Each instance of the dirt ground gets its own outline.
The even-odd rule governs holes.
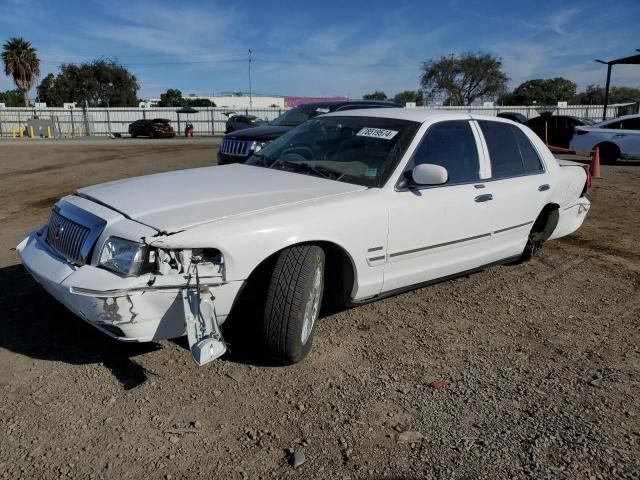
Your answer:
[[[548,243],[540,257],[524,265],[499,267],[329,316],[321,320],[311,355],[299,365],[279,368],[262,362],[259,357],[233,352],[203,369],[193,366],[183,340],[144,345],[122,345],[104,336],[69,313],[46,294],[19,265],[14,247],[29,230],[44,222],[55,200],[81,186],[152,172],[214,164],[216,139],[160,141],[137,140],[0,143],[0,478],[195,478],[406,479],[429,478],[640,478],[640,165],[606,166],[591,195],[593,206],[582,229],[568,238]],[[295,469],[289,461],[302,458],[305,462]],[[431,385],[437,379],[446,382],[440,389]]]

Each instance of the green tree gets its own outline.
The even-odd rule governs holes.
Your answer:
[[[168,89],[166,92],[160,95],[160,101],[158,102],[158,106],[163,107],[178,107],[182,106],[203,107],[216,107],[215,103],[206,98],[184,98],[181,91],[177,89]]]
[[[498,101],[501,105],[531,105],[534,101],[539,105],[555,105],[560,101],[572,101],[576,93],[576,84],[570,80],[560,77],[549,79],[535,79],[527,81],[521,84],[511,93],[502,96]]]
[[[396,94],[393,99],[394,102],[404,105],[408,102],[415,102],[417,106],[422,106],[424,103],[423,94],[421,90],[416,91],[410,90],[406,90]]]
[[[216,107],[216,106],[215,102],[205,98],[195,98],[193,99],[187,99],[187,101],[186,105],[194,107]]]
[[[387,95],[382,91],[375,91],[375,92],[363,95],[362,99],[367,100],[387,100]]]
[[[451,105],[470,105],[477,99],[493,99],[505,91],[509,79],[502,69],[502,60],[487,53],[469,53],[458,55],[443,56],[423,63],[421,82],[427,100],[432,101],[436,99],[448,98]]]
[[[18,89],[22,93],[25,108],[29,106],[28,92],[30,91],[40,73],[40,61],[37,55],[36,50],[30,43],[22,38],[12,37],[3,46],[1,57],[4,64],[4,71],[7,76],[12,76],[14,82]]]
[[[82,104],[86,101],[90,106],[101,107],[111,106],[116,107],[137,106],[138,102],[137,93],[139,89],[138,79],[114,59],[101,59],[81,64],[64,64],[60,66],[60,71],[56,76],[48,75],[41,83],[38,88],[38,95],[41,100],[52,106],[61,106],[66,102],[76,102]]]
[[[177,89],[169,89],[165,93],[160,94],[160,101],[158,102],[158,106],[163,107],[178,107],[183,106],[183,99],[182,92]]]
[[[18,107],[23,106],[23,95],[21,91],[17,89],[13,90],[8,90],[4,92],[0,92],[0,103],[4,103],[8,107]]]
[[[60,96],[62,92],[58,89],[55,88],[56,75],[50,73],[42,79],[37,88],[38,96],[38,100],[47,104],[47,106],[62,106],[66,99],[64,97]]]
[[[572,103],[586,105],[600,105],[604,104],[605,91],[603,86],[598,85],[588,85],[584,92],[577,93]],[[636,88],[620,86],[621,87],[611,87],[609,94],[609,104],[631,101],[640,101],[640,89]]]

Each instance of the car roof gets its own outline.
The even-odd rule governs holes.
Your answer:
[[[357,116],[396,119],[412,121],[421,123],[438,118],[453,120],[458,119],[467,120],[471,119],[484,120],[515,124],[516,123],[508,119],[492,116],[471,114],[463,111],[451,111],[439,110],[428,108],[378,108],[374,109],[364,109],[341,111],[328,113],[322,116]]]
[[[308,103],[301,104],[296,107],[323,108],[338,108],[343,106],[352,105],[363,105],[380,106],[401,107],[401,105],[394,102],[389,101],[375,100],[362,100],[339,100]]]
[[[597,123],[599,124],[606,123],[617,121],[625,120],[629,119],[640,118],[640,114],[629,114],[631,115],[626,115],[618,117],[608,119]]]

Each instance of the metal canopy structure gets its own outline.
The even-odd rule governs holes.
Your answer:
[[[605,61],[596,59],[595,61],[599,63],[607,65],[607,74],[605,91],[605,95],[602,121],[606,120],[606,115],[608,104],[610,85],[611,71],[613,65],[640,65],[640,54],[630,56],[610,61]],[[636,51],[640,52],[640,49],[636,49]]]

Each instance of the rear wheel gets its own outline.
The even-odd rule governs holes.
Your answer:
[[[529,235],[525,248],[520,258],[520,262],[525,262],[533,258],[538,255],[543,246],[544,242],[541,232],[534,232],[532,231]]]
[[[528,237],[526,245],[520,258],[516,263],[520,263],[525,262],[537,256],[541,250],[546,239],[550,236],[558,221],[558,209],[548,204],[540,214],[534,223]]]
[[[603,143],[605,144],[598,145],[599,151],[600,160],[602,164],[614,164],[620,157],[620,151],[617,145],[610,143]]]
[[[268,355],[284,363],[295,363],[303,359],[310,352],[314,332],[322,301],[324,286],[325,254],[320,247],[313,245],[301,245],[285,249],[278,255],[270,280],[261,329],[261,339]]]

